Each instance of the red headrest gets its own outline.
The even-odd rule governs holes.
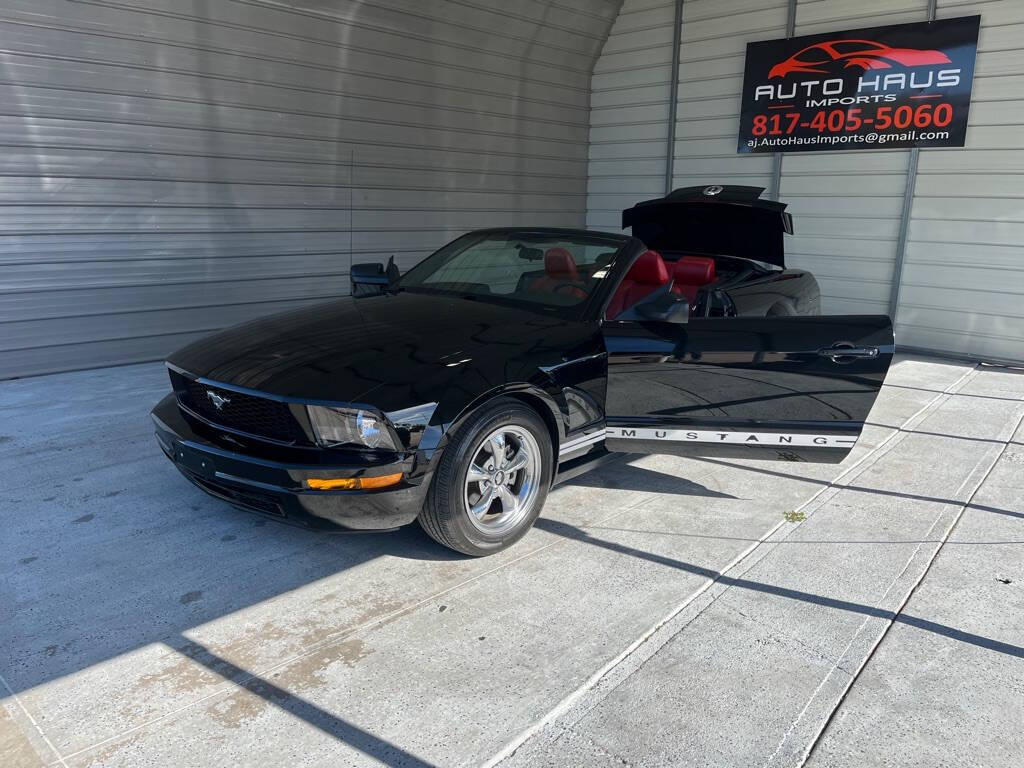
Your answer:
[[[673,277],[675,283],[680,284],[703,286],[715,280],[715,263],[713,258],[692,256],[686,256],[678,259],[674,266]]]
[[[571,280],[575,280],[579,278],[577,266],[570,252],[564,248],[558,247],[554,247],[547,250],[545,254],[544,261],[545,272],[548,276]]]
[[[669,281],[669,275],[665,264],[660,254],[652,250],[647,250],[638,257],[629,270],[625,278],[639,284],[650,285],[663,285]]]

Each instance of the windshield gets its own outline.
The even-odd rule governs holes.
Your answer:
[[[624,242],[623,238],[582,233],[555,233],[514,231],[471,233],[448,244],[403,275],[393,287],[398,289],[450,294],[516,305],[530,309],[552,312],[573,317],[606,277],[609,265]]]

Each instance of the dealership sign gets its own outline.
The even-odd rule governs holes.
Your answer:
[[[738,144],[739,153],[909,147],[964,147],[979,27],[980,15],[935,21],[870,28],[751,43],[747,45]]]

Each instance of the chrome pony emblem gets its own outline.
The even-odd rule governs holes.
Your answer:
[[[720,194],[723,190],[723,186],[719,185],[711,185],[704,188],[702,192],[706,196],[714,196]]]
[[[222,410],[225,405],[231,402],[230,398],[224,397],[211,390],[207,390],[206,394],[218,411]]]

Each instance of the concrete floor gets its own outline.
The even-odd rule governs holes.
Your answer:
[[[0,383],[0,644],[0,766],[139,766],[436,764],[567,765],[1023,765],[1024,754],[1024,372],[927,359],[902,359],[894,366],[861,442],[839,467],[652,457],[604,468],[553,491],[537,528],[511,550],[479,561],[457,557],[434,544],[415,526],[394,534],[329,537],[265,522],[203,495],[177,475],[154,443],[146,411],[169,388],[161,365],[143,365]]]

